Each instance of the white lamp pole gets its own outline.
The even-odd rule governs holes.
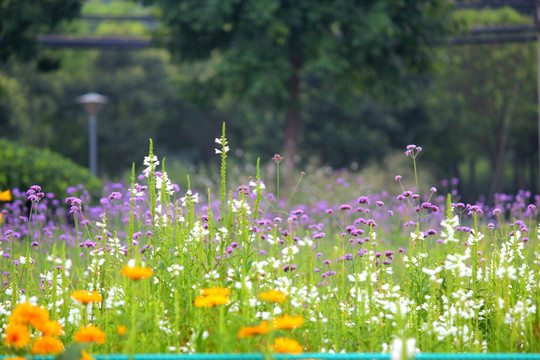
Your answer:
[[[93,175],[97,176],[97,162],[97,115],[108,101],[106,96],[93,92],[77,97],[77,103],[82,104],[88,116],[89,128],[89,162],[90,170]]]

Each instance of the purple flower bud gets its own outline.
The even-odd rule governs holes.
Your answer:
[[[357,201],[360,204],[369,204],[369,198],[366,196],[362,196],[358,198]]]

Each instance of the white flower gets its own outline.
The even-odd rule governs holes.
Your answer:
[[[225,146],[223,150],[224,150],[225,154],[226,153],[231,149],[227,146]],[[215,149],[215,153],[217,154],[221,154],[223,151],[219,149]]]
[[[413,338],[407,340],[405,347],[405,352],[403,348],[403,342],[401,338],[395,338],[392,344],[391,360],[402,360],[414,358],[416,350],[416,340]],[[403,357],[404,354],[407,357],[404,359]]]
[[[432,270],[431,269],[423,268],[422,269],[423,272],[430,276],[430,280],[433,281],[435,281],[439,283],[442,282],[442,279],[437,279],[437,274],[442,271],[442,266],[440,266]]]

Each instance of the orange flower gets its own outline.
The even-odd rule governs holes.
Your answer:
[[[16,357],[4,358],[4,360],[26,360],[26,358],[18,356]]]
[[[269,331],[268,321],[264,320],[259,325],[255,326],[248,326],[240,328],[237,337],[242,338],[243,338],[259,334],[267,334]]]
[[[103,331],[91,324],[86,327],[81,327],[79,331],[74,335],[74,341],[79,342],[95,342],[100,344],[104,344],[106,339],[106,335]]]
[[[212,288],[206,288],[202,290],[202,296],[198,296],[194,301],[194,305],[198,307],[212,307],[216,305],[222,305],[230,303],[230,299],[228,296],[231,292],[229,288],[214,287]]]
[[[226,296],[220,295],[212,295],[208,296],[201,296],[197,297],[194,301],[194,305],[197,307],[212,307],[216,305],[222,305],[227,304],[230,302],[230,298]]]
[[[102,296],[96,291],[91,292],[84,290],[77,290],[79,291],[74,291],[70,296],[73,300],[77,301],[83,304],[94,303],[98,303],[102,301]]]
[[[272,323],[274,328],[279,329],[291,329],[299,327],[304,323],[304,319],[302,317],[298,316],[290,316],[285,314],[282,317],[274,319]]]
[[[153,275],[153,271],[149,268],[145,267],[133,266],[133,267],[126,265],[121,269],[121,274],[132,279],[145,279]]]
[[[49,321],[42,326],[43,327],[37,328],[37,329],[42,332],[43,337],[44,336],[59,336],[64,334],[63,327],[56,321]]]
[[[95,360],[87,351],[83,350],[81,352],[81,356],[80,360]]]
[[[119,335],[121,336],[125,335],[125,334],[127,330],[126,326],[125,325],[122,325],[118,326],[116,330]]]
[[[286,338],[280,337],[282,338],[276,338],[273,343],[274,349],[276,353],[284,353],[297,354],[302,353],[303,349],[303,348],[297,341],[293,339]]]
[[[38,355],[58,354],[63,351],[63,345],[61,341],[53,337],[49,336],[45,336],[37,339],[34,343],[32,347],[32,354]]]
[[[7,202],[11,201],[12,199],[12,195],[10,189],[3,191],[0,192],[0,201]]]
[[[6,330],[5,339],[5,345],[8,346],[13,345],[18,348],[21,348],[27,345],[30,341],[30,333],[26,325],[18,323],[12,323],[7,326]]]
[[[42,328],[49,320],[49,315],[47,310],[41,307],[32,305],[29,303],[20,303],[14,309],[10,318],[10,321],[14,323],[28,324],[29,323],[36,328]]]
[[[278,303],[283,304],[287,298],[286,294],[280,291],[274,290],[273,289],[266,292],[264,292],[259,295],[259,299]]]
[[[227,288],[215,287],[211,288],[207,288],[203,289],[203,295],[208,296],[228,296],[231,292],[231,290]]]

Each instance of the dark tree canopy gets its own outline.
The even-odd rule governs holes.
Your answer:
[[[444,32],[447,18],[447,1],[438,0],[266,0],[146,0],[145,4],[155,4],[161,7],[165,25],[164,38],[173,54],[183,61],[212,58],[215,65],[213,71],[215,91],[250,98],[263,97],[272,101],[276,107],[285,113],[285,155],[291,156],[296,150],[296,142],[300,129],[300,112],[307,79],[319,78],[322,87],[331,87],[345,95],[378,90],[384,83],[386,88],[398,88],[407,74],[426,70],[429,66],[434,46]]]
[[[0,0],[0,62],[6,61],[10,56],[15,55],[21,58],[26,59],[33,57],[36,53],[37,48],[36,43],[36,36],[54,27],[64,20],[70,20],[79,15],[83,0],[57,0],[53,1],[33,0],[16,1],[10,0]]]

